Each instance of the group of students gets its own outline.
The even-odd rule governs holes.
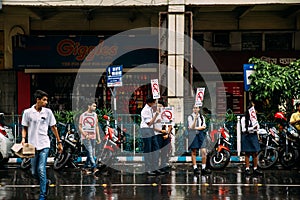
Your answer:
[[[33,144],[36,148],[36,152],[35,156],[31,161],[31,173],[38,179],[40,186],[40,194],[39,199],[45,199],[50,180],[47,179],[46,170],[47,159],[50,147],[50,140],[48,136],[49,125],[57,140],[58,147],[58,152],[62,153],[63,147],[56,126],[56,120],[51,110],[46,107],[48,100],[48,93],[38,90],[33,94],[36,101],[32,107],[25,110],[22,117],[22,143],[23,145],[28,134],[28,143]],[[141,122],[140,126],[141,134],[144,144],[144,152],[145,170],[148,175],[154,175],[167,173],[170,151],[170,146],[172,126],[164,126],[161,122],[159,114],[162,107],[165,107],[165,103],[159,100],[157,104],[155,99],[151,96],[146,98],[146,104],[141,112]],[[199,106],[193,106],[193,112],[188,118],[189,140],[189,147],[191,150],[191,154],[194,172],[196,174],[210,174],[211,172],[206,166],[206,149],[203,145],[206,137],[206,126],[205,119],[201,113]],[[95,173],[97,169],[95,161],[95,149],[96,143],[100,143],[100,138],[97,114],[94,112],[96,108],[96,103],[90,103],[86,112],[81,115],[79,121],[79,131],[81,134],[83,142],[87,150],[87,159],[85,167]],[[257,169],[257,154],[259,150],[259,144],[257,136],[257,131],[260,125],[252,126],[248,110],[245,115],[241,120],[242,128],[242,150],[245,154],[246,169],[245,170],[246,175],[251,175],[250,168],[249,159],[252,154],[253,157],[253,173],[259,175],[263,173]],[[196,152],[201,148],[202,160],[201,170],[199,170],[196,161]],[[297,118],[292,122],[297,123],[300,119],[300,114],[292,118]],[[300,110],[300,104],[297,105],[298,113]],[[92,120],[94,126],[87,120]],[[152,108],[157,105],[156,111]]]

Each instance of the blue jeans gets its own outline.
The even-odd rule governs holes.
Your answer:
[[[39,150],[37,151],[34,158],[31,158],[31,172],[33,176],[39,180],[40,188],[40,193],[39,200],[41,200],[45,199],[47,194],[46,195],[47,181],[46,168],[47,160],[49,152],[49,148],[45,148],[41,150]]]
[[[84,168],[86,168],[90,165],[92,169],[96,168],[95,156],[95,152],[96,140],[94,139],[83,139],[83,142],[85,147],[87,151],[87,159],[84,165]]]

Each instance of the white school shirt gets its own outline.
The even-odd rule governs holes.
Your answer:
[[[140,128],[153,128],[153,124],[150,126],[147,125],[147,123],[149,123],[153,117],[153,111],[152,107],[150,107],[147,103],[142,110],[141,113],[141,121]]]
[[[260,128],[258,123],[258,125],[256,129],[253,129],[255,128],[251,125],[251,121],[249,119],[248,131],[249,133],[253,133],[259,129]],[[244,115],[241,119],[241,122],[242,132],[246,132],[246,121],[245,123],[246,120]]]
[[[198,118],[196,122],[194,130],[195,129],[196,129],[200,127],[201,127],[201,123],[202,125],[203,126],[206,127],[205,117],[202,115],[201,114],[202,118],[200,118],[200,112],[198,115]],[[188,119],[188,127],[189,129],[192,125],[196,116],[196,114],[194,113],[190,114],[194,117],[191,117],[189,114]]]
[[[25,110],[22,117],[22,123],[21,121],[22,126],[24,126],[28,127],[28,143],[29,143],[35,146],[37,150],[40,150],[46,148],[50,148],[50,140],[48,134],[48,130],[49,126],[53,126],[56,124],[56,120],[51,110],[47,108],[42,107],[42,109],[39,113],[32,105],[32,107]]]

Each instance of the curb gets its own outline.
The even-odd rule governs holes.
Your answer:
[[[118,156],[117,159],[122,162],[142,162],[144,161],[144,157],[142,156]],[[172,156],[174,157],[170,157],[170,162],[180,163],[185,162],[191,162],[191,156]],[[230,161],[233,162],[243,162],[244,160],[244,156],[231,156]],[[10,158],[8,162],[9,163],[20,163],[22,162],[22,158]],[[86,157],[78,157],[77,162],[84,162],[86,161]],[[48,157],[47,163],[53,163],[54,161],[54,157]],[[201,162],[202,160],[203,159],[199,156],[197,156],[196,159],[197,162]]]

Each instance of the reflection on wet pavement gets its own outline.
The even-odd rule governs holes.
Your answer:
[[[59,172],[52,170],[51,166],[47,167],[48,172],[48,176],[53,182],[49,190],[48,199],[133,199],[204,199],[264,199],[300,199],[300,177],[298,169],[289,170],[277,169],[265,170],[263,176],[259,177],[252,176],[248,177],[244,176],[243,172],[239,166],[229,167],[222,171],[213,171],[212,175],[204,176],[199,175],[194,176],[189,164],[176,164],[167,175],[155,176],[149,176],[142,174],[127,173],[120,171],[110,171],[97,177],[93,175],[86,175],[82,173],[80,169],[66,169]],[[24,171],[15,166],[10,166],[0,170],[0,200],[13,199],[37,199],[39,194],[39,185],[32,179],[29,171]]]

